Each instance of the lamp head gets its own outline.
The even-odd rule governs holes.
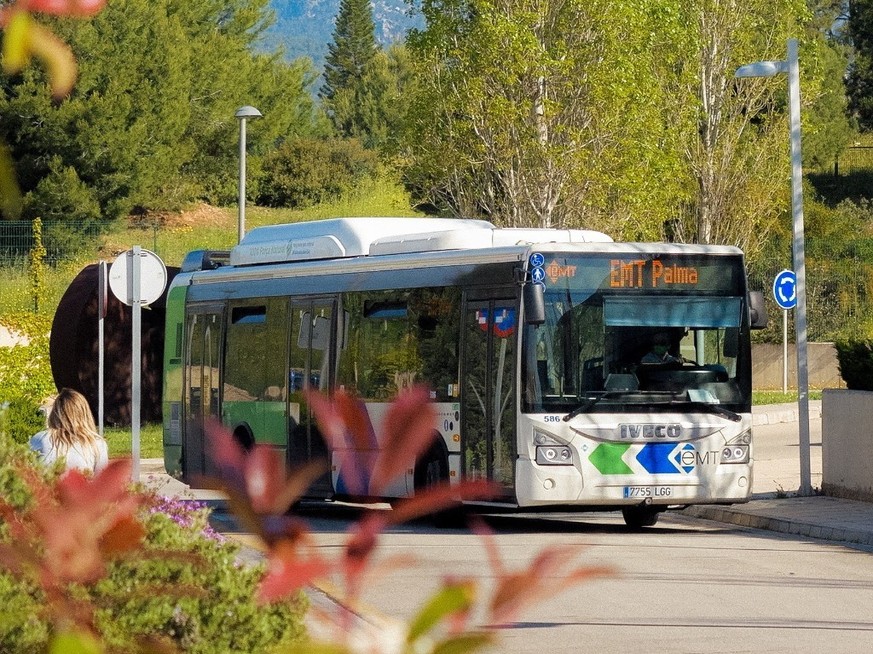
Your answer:
[[[247,105],[238,109],[235,113],[235,117],[239,119],[248,118],[259,118],[263,116],[260,111],[254,107],[249,105]]]
[[[781,73],[788,73],[788,65],[786,61],[761,61],[741,66],[735,70],[735,77],[740,78],[767,77],[771,77]]]

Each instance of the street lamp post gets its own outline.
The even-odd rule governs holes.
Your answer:
[[[762,61],[738,67],[734,75],[739,78],[756,77],[769,77],[784,73],[788,75],[792,197],[793,235],[792,247],[794,270],[796,277],[796,310],[795,317],[798,396],[800,468],[800,495],[811,495],[810,449],[808,386],[807,323],[805,258],[802,180],[800,105],[798,50],[797,39],[788,39],[787,44],[787,61]]]
[[[240,123],[239,152],[239,196],[238,219],[238,243],[242,240],[245,232],[246,174],[246,120],[250,118],[259,118],[263,116],[260,111],[254,107],[247,105],[238,109],[235,114]]]

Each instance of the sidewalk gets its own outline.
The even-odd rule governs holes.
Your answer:
[[[726,506],[702,505],[689,507],[682,512],[686,515],[741,526],[868,547],[873,547],[873,503],[862,502],[816,495],[805,497],[795,496],[800,484],[799,468],[792,467],[794,484],[783,493],[763,493],[754,495],[749,503]],[[753,426],[796,422],[798,418],[798,406],[794,403],[753,407]],[[809,401],[810,420],[821,419],[821,401]]]
[[[712,505],[691,506],[682,512],[686,515],[741,526],[873,548],[873,503],[861,502],[822,496],[798,497],[794,492],[800,486],[798,469],[793,485],[778,493],[758,493],[749,503],[726,506]],[[141,478],[163,493],[201,500],[220,499],[221,495],[212,491],[194,490],[164,474],[162,459],[143,459],[140,465]],[[753,425],[774,425],[797,421],[797,404],[759,406],[753,408]],[[821,414],[821,401],[810,401],[810,419],[818,419]]]

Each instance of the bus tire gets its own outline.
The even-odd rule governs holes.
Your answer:
[[[423,491],[447,482],[449,477],[447,456],[443,451],[438,442],[437,444],[433,445],[417,464],[414,473],[414,484],[415,492]]]
[[[252,450],[255,444],[255,439],[251,427],[246,423],[241,423],[233,429],[233,439],[246,453]]]
[[[448,457],[443,445],[438,441],[420,460],[415,469],[415,495],[447,483],[449,478]],[[426,518],[433,526],[440,529],[449,528],[459,528],[465,526],[466,518],[462,506],[458,506],[429,514]]]
[[[659,515],[665,508],[648,505],[638,505],[636,506],[630,506],[622,508],[622,513],[626,526],[632,529],[641,529],[645,527],[652,527],[658,522]]]

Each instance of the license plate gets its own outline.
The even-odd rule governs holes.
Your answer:
[[[673,492],[672,487],[666,486],[626,486],[623,490],[623,494],[624,498],[637,498],[642,499],[671,497]]]

